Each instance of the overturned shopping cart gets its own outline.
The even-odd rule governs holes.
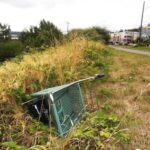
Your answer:
[[[46,89],[38,92],[31,95],[33,99],[24,103],[28,108],[29,112],[33,117],[37,118],[42,122],[50,126],[51,126],[53,123],[56,128],[57,132],[58,135],[61,136],[65,135],[74,125],[81,117],[84,112],[85,112],[86,108],[81,90],[80,83],[87,80],[92,80],[103,77],[105,75],[101,74],[98,74],[93,77],[91,77],[73,82],[71,83]]]

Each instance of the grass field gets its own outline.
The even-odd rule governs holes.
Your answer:
[[[86,149],[94,148],[95,144],[100,149],[125,150],[130,150],[134,149],[148,150],[150,146],[150,75],[150,57],[116,51],[106,47],[102,44],[83,40],[70,43],[43,52],[26,55],[22,58],[18,58],[14,60],[6,62],[0,66],[0,99],[0,111],[1,115],[0,120],[0,142],[2,141],[4,146],[9,147],[20,147],[16,144],[22,145],[26,147],[30,147],[31,150],[52,149],[52,150],[80,148],[81,149],[88,148]],[[83,120],[69,135],[62,139],[52,135],[49,129],[36,121],[31,119],[22,109],[19,104],[23,101],[28,98],[28,94],[48,87],[68,82],[89,76],[98,72],[105,72],[107,77],[105,81],[92,84],[91,90],[93,91],[93,102],[91,98],[86,101],[90,111]],[[98,113],[94,112],[94,110],[98,110]],[[19,149],[28,149],[23,147],[22,147]],[[94,103],[99,107],[95,107]],[[10,143],[3,143],[6,141]]]
[[[123,46],[123,47],[135,50],[139,50],[146,51],[150,52],[150,46],[139,46],[135,47],[131,46]]]
[[[149,57],[123,52],[114,51],[113,61],[114,60],[112,67],[111,65],[110,78],[111,79],[100,88],[106,87],[104,88],[108,90],[113,92],[112,96],[113,95],[110,100],[106,99],[106,103],[110,104],[110,111],[112,111],[116,113],[120,116],[122,116],[122,119],[124,123],[128,128],[131,136],[131,142],[126,149],[135,149],[137,148],[147,150],[150,148],[150,93],[150,57]]]

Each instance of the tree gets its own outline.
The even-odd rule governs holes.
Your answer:
[[[0,42],[6,41],[11,39],[11,34],[10,36],[11,31],[10,26],[5,24],[0,23]]]
[[[11,30],[9,25],[3,24],[0,23],[0,61],[3,61],[9,58],[14,57],[22,53],[23,52],[23,48],[22,45],[20,41],[12,40],[11,39]]]
[[[109,31],[107,29],[98,27],[93,27],[99,36],[100,36],[101,40],[102,40],[107,44],[109,42],[110,38]]]
[[[54,46],[58,43],[62,41],[63,37],[63,35],[61,31],[52,23],[48,21],[43,20],[41,21],[40,22],[39,27],[35,26],[30,27],[30,29],[22,32],[20,36],[20,39],[25,46],[36,47],[47,46],[51,47],[49,46]]]
[[[58,43],[57,42],[61,41],[63,39],[63,35],[59,29],[58,31],[58,29],[54,24],[49,22],[50,21],[45,22],[47,21],[43,20],[40,22],[40,28],[39,26],[40,32],[40,38],[43,43],[44,44],[54,46]]]

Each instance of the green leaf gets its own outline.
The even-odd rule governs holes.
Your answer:
[[[104,149],[104,145],[100,140],[99,142],[98,140],[97,145],[103,149]]]
[[[16,142],[10,141],[12,142],[5,142],[1,144],[2,146],[6,148],[10,148],[12,150],[26,150],[28,149],[23,146],[20,146],[15,143]]]
[[[109,138],[111,135],[111,133],[107,131],[101,131],[100,134],[101,137]]]

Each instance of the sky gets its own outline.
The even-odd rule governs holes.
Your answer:
[[[116,31],[122,29],[136,28],[140,26],[140,21],[142,10],[143,0],[0,0],[0,22],[4,24],[8,24],[11,26],[11,30],[16,31],[21,31],[27,29],[31,26],[38,25],[40,20],[44,19],[49,21],[55,24],[58,28],[64,32],[66,32],[67,28],[67,22],[69,22],[69,30],[76,28],[84,28],[96,26],[104,27],[111,31]],[[145,0],[145,11],[144,16],[143,25],[147,25],[150,21],[150,0]]]

